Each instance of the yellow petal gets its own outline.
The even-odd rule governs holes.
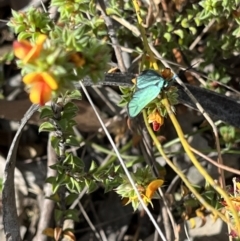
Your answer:
[[[33,73],[30,73],[24,76],[23,78],[23,82],[26,84],[30,84],[39,80],[39,78],[41,78],[40,74],[36,72],[31,72]]]
[[[153,110],[153,112],[149,114],[148,118],[148,122],[151,123],[155,121],[161,125],[164,123],[164,119],[159,113],[156,109],[154,112]]]
[[[41,75],[44,80],[49,86],[52,90],[56,90],[58,87],[58,85],[55,79],[47,72],[42,72]]]
[[[43,34],[39,35],[36,41],[36,45],[43,45],[47,38],[47,36]]]
[[[46,83],[52,90],[56,90],[58,88],[58,84],[54,78],[47,72],[33,72],[28,74],[23,77],[23,81],[26,85],[31,84],[37,82],[42,82],[42,81]]]
[[[197,217],[201,218],[202,222],[200,227],[203,227],[201,226],[205,225],[206,221],[206,219],[202,210],[201,209],[201,208],[197,209],[195,212]]]
[[[131,80],[134,85],[138,84],[137,83],[137,80],[138,79],[134,78]]]
[[[35,45],[32,48],[27,55],[23,60],[24,63],[27,63],[39,57],[40,54],[42,50],[43,46],[44,43],[47,37],[46,35],[40,35],[36,41]]]
[[[190,228],[193,229],[197,226],[196,225],[195,218],[190,218],[189,220]]]
[[[146,190],[146,194],[145,194],[147,198],[151,199],[155,192],[159,187],[161,187],[164,182],[164,181],[160,179],[157,179],[153,181],[147,186]]]

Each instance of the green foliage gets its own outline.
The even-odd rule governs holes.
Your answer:
[[[10,23],[9,21],[8,26],[12,28],[14,30],[15,34],[18,34],[18,39],[20,40],[30,38],[35,41],[39,34],[48,34],[52,30],[53,26],[52,20],[49,18],[49,14],[38,10],[39,9],[31,8],[26,12],[23,12],[19,13],[13,10],[12,11],[13,18],[11,18]]]
[[[226,0],[222,1],[216,0],[203,0],[194,4],[188,3],[183,8],[181,12],[176,10],[172,6],[168,9],[170,17],[170,21],[166,21],[167,18],[161,18],[160,23],[155,18],[147,28],[147,33],[148,41],[151,42],[155,41],[157,43],[155,47],[159,53],[167,59],[175,61],[172,49],[177,49],[183,52],[185,56],[188,55],[188,60],[200,57],[204,59],[200,66],[200,70],[204,70],[207,65],[212,64],[214,65],[214,71],[218,73],[220,81],[229,77],[225,68],[224,72],[221,65],[214,64],[221,58],[226,58],[240,51],[240,20],[238,6],[240,0]],[[108,11],[110,15],[121,15],[122,18],[129,19],[129,16],[135,15],[131,0],[123,4],[119,1],[113,1],[109,1]],[[130,31],[129,31],[120,27],[117,29],[118,39],[124,43],[124,39],[129,39],[129,35],[131,35],[130,47],[137,50],[142,44],[140,39],[134,38]],[[194,51],[189,52],[189,47],[202,32],[206,27],[206,34],[204,35]],[[148,10],[146,5],[142,5],[140,10],[144,21],[148,11]],[[137,27],[137,18],[131,17],[131,23]],[[213,20],[215,21],[208,27],[206,26]],[[160,9],[159,15],[164,14]],[[198,47],[202,48],[200,53]]]
[[[81,99],[81,93],[74,89],[74,82],[89,76],[95,83],[103,78],[112,54],[107,44],[109,40],[107,29],[104,22],[104,18],[99,14],[94,0],[52,0],[50,5],[56,7],[59,14],[59,20],[55,23],[49,18],[48,14],[32,8],[25,13],[12,11],[13,16],[8,24],[18,36],[18,40],[29,40],[34,47],[39,36],[46,35],[47,39],[36,59],[29,62],[22,59],[16,62],[23,74],[48,72],[56,79],[58,89],[53,91],[52,106],[43,106],[40,111],[40,118],[45,120],[39,127],[39,132],[51,132],[51,144],[58,157],[58,162],[50,168],[57,170],[57,175],[48,178],[46,182],[51,183],[54,194],[47,198],[56,202],[58,207],[55,211],[55,219],[58,223],[66,219],[78,220],[78,214],[76,210],[61,208],[62,198],[60,194],[62,190],[67,193],[65,201],[66,205],[71,205],[86,187],[88,193],[94,192],[101,184],[107,193],[113,190],[133,205],[134,211],[138,208],[139,202],[134,191],[122,169],[112,162],[100,168],[93,159],[90,168],[86,168],[83,160],[72,153],[70,148],[80,146],[80,140],[75,136],[74,129],[76,123],[74,119],[79,109],[72,100]],[[175,60],[174,50],[179,50],[185,53],[189,61],[201,57],[204,61],[199,68],[203,70],[207,65],[212,64],[214,70],[209,71],[209,79],[216,79],[222,83],[227,84],[231,78],[227,74],[228,69],[215,64],[220,57],[232,56],[240,51],[240,15],[237,5],[240,0],[203,0],[193,4],[187,4],[183,11],[169,10],[170,19],[163,17],[160,22],[157,17],[150,23],[145,22],[148,41],[154,44],[157,51],[170,60]],[[125,1],[109,0],[106,11],[110,17],[115,15],[131,23],[134,27],[138,25],[136,15],[132,5],[132,1]],[[140,53],[146,57],[142,47],[142,39],[136,34],[119,24],[116,29],[116,37],[121,45],[128,43],[130,48],[134,50],[131,55],[132,60]],[[168,99],[171,105],[177,105],[177,89],[172,86],[161,92],[160,98],[154,100],[146,106],[147,114],[151,114],[157,110],[164,118],[167,113],[160,100],[163,95]],[[150,167],[136,169],[131,175],[141,195],[146,198],[146,191],[150,183],[155,180]],[[235,128],[222,125],[219,129],[223,144],[230,148],[239,138]],[[136,87],[131,88],[121,87],[122,98],[118,106],[126,106],[131,99]],[[215,198],[213,190],[207,188],[201,193],[203,198],[217,208],[219,203]],[[184,207],[199,208],[199,202],[189,194],[183,201]],[[193,51],[188,50],[197,37],[206,30],[207,32]],[[147,18],[149,9],[143,5],[140,12],[143,18]],[[148,59],[142,63],[144,67],[149,67]],[[11,60],[11,56],[3,57]],[[145,199],[146,203],[152,201]]]
[[[0,178],[0,190],[2,193],[3,184],[3,180],[4,179]]]
[[[226,147],[230,149],[230,148],[234,148],[240,141],[240,135],[239,131],[235,128],[231,126],[227,125],[224,125],[219,128],[220,135],[222,138],[222,140],[221,140],[224,145],[226,145]]]

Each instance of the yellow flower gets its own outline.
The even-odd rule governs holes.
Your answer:
[[[162,186],[164,181],[161,179],[158,179],[154,180],[148,185],[146,189],[145,196],[148,200],[151,200],[154,194],[158,188]]]
[[[140,194],[143,200],[146,204],[147,206],[150,202],[151,204],[151,199],[152,199],[154,194],[157,190],[157,189],[163,185],[163,180],[161,179],[156,179],[149,183],[146,189],[144,187],[140,186],[137,187]],[[127,199],[126,199],[124,204],[126,205],[132,202],[139,202],[138,199],[137,195],[133,195],[135,196],[130,197]]]
[[[43,47],[43,45],[47,37],[46,35],[39,35],[38,39],[36,41],[35,45],[32,45],[29,41],[25,40],[18,41],[14,41],[13,46],[15,56],[20,59],[23,60],[24,63],[27,63],[37,58],[38,58]]]
[[[152,123],[153,127],[154,132],[155,131],[158,131],[163,124],[164,123],[164,119],[159,113],[156,109],[154,112],[153,110],[153,112],[149,114],[148,119],[148,123]]]
[[[30,94],[30,99],[32,103],[37,104],[43,105],[48,101],[51,99],[52,91],[58,89],[58,85],[55,79],[47,72],[32,72],[34,73],[30,73],[25,76],[24,75],[23,81],[25,84],[29,86]]]

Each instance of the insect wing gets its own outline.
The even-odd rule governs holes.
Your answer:
[[[160,81],[160,83],[164,83],[164,80],[156,71],[152,70],[144,70],[137,78],[137,88],[140,89],[146,88],[146,87],[158,84]]]
[[[158,85],[151,85],[153,86],[149,86],[146,88],[140,89],[138,90],[134,93],[132,98],[127,107],[130,118],[133,118],[137,116],[145,106],[158,96],[158,95],[161,90]]]

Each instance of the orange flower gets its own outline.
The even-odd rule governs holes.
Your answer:
[[[157,189],[162,186],[162,185],[164,181],[160,179],[156,179],[149,183],[147,187],[141,186],[142,185],[137,185],[137,188],[145,204],[148,205],[149,203],[152,205],[151,199],[152,199]],[[130,203],[132,203],[132,205],[135,211],[138,208],[139,204],[138,196],[137,196],[135,192],[131,195],[129,197],[125,197],[122,204],[127,205]]]
[[[158,188],[162,186],[164,181],[160,179],[155,179],[157,180],[154,180],[148,185],[146,189],[145,196],[150,200],[151,200],[154,194]]]
[[[27,74],[23,79],[23,82],[30,87],[30,99],[32,103],[37,104],[43,105],[48,101],[51,99],[52,91],[57,89],[58,85],[55,79],[47,72],[42,72],[38,73],[36,72],[35,72]]]
[[[74,53],[70,55],[70,61],[74,63],[76,66],[77,67],[82,67],[85,63],[86,62],[84,57],[83,56],[80,52],[76,52],[78,53]]]
[[[166,68],[162,70],[161,75],[164,79],[171,79],[173,77],[173,73],[172,73],[170,68]]]
[[[164,123],[164,119],[159,113],[156,109],[155,111],[153,111],[150,115],[149,113],[148,119],[148,123],[152,123],[153,127],[154,132],[155,131],[158,131],[163,124]]]
[[[18,41],[14,41],[13,46],[15,56],[20,59],[23,60],[24,63],[27,63],[37,58],[38,58],[43,47],[43,45],[47,37],[46,35],[39,35],[38,39],[36,41],[35,45],[32,45],[29,41],[25,40]]]

